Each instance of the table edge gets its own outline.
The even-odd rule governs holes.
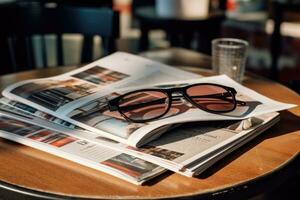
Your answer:
[[[199,198],[210,199],[213,197],[222,199],[228,197],[228,195],[233,195],[238,192],[243,192],[243,195],[246,199],[246,196],[252,197],[255,194],[259,194],[264,191],[266,191],[264,187],[266,187],[270,190],[278,185],[277,181],[271,181],[279,176],[282,179],[287,179],[291,176],[293,171],[289,169],[298,166],[297,163],[300,164],[300,152],[299,152],[276,168],[264,174],[248,180],[246,181],[241,181],[231,185],[227,185],[224,187],[219,187],[215,189],[207,189],[202,192],[188,193],[180,195],[164,196],[151,197],[127,196],[118,196],[117,199],[170,199],[193,198]],[[34,198],[41,199],[55,199],[66,200],[71,198],[74,199],[115,199],[117,196],[79,196],[54,193],[27,188],[9,183],[0,180],[0,195],[1,193],[1,189],[14,193],[14,199],[16,198],[15,194],[21,195],[20,199],[24,200],[24,195],[30,199]],[[231,199],[237,199],[241,197],[239,195],[235,197],[230,196]],[[266,184],[266,179],[269,179],[270,184]],[[258,192],[256,188],[259,188],[260,192]],[[289,176],[285,175],[289,172]]]

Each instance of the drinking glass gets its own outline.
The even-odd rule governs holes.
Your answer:
[[[242,82],[245,70],[245,66],[246,62],[248,46],[248,42],[240,39],[228,38],[217,38],[219,39],[214,39],[212,42],[212,63],[213,71],[218,74],[225,74],[238,82]]]

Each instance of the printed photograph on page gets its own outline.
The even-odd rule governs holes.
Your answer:
[[[130,155],[124,153],[109,159],[101,162],[101,164],[106,165],[110,167],[114,168],[123,172],[124,173],[130,175],[128,176],[137,177],[144,175],[142,174],[148,173],[152,171],[159,166],[156,165],[151,163],[140,159]]]
[[[47,130],[45,130],[34,134],[28,137],[30,139],[38,141],[57,147],[62,147],[70,143],[77,141],[78,139],[67,135],[65,134],[55,132]]]
[[[59,80],[51,79],[41,79],[34,82],[27,83],[13,89],[11,93],[24,98],[30,101],[53,111],[55,111],[62,106],[73,101],[91,94],[95,93],[97,87],[93,84],[74,79]]]
[[[132,133],[146,124],[142,123],[135,123],[129,122],[122,117],[118,112],[111,112],[108,110],[107,103],[109,100],[119,95],[118,93],[112,93],[102,97],[74,110],[68,115],[71,119],[84,124],[100,130],[105,131],[114,135],[127,139]]]
[[[28,135],[32,133],[36,132],[43,129],[43,128],[37,126],[24,122],[17,120],[4,116],[0,116],[0,130],[7,131],[5,132],[10,132],[17,135],[23,136]]]
[[[51,122],[70,128],[70,129],[83,130],[82,128],[73,124],[69,122],[56,117],[52,115],[34,108],[31,106],[15,101],[4,98],[1,98],[0,101],[0,109],[5,111],[8,112],[12,112],[23,115],[28,116],[28,114],[38,117],[47,121]]]
[[[95,66],[84,71],[72,75],[72,77],[74,77],[100,86],[104,86],[112,83],[117,82],[126,78],[130,75],[115,71],[105,68],[99,66]]]
[[[144,145],[141,147],[137,148],[129,146],[126,147],[129,149],[134,150],[138,152],[140,152],[157,157],[171,161],[176,159],[184,155],[184,153],[159,147],[158,146]]]

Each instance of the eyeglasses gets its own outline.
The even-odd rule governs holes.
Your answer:
[[[143,89],[130,92],[119,96],[113,99],[108,102],[108,107],[110,111],[118,111],[126,120],[137,123],[142,123],[152,121],[162,117],[168,113],[173,102],[180,101],[184,98],[194,106],[202,110],[212,113],[224,113],[232,111],[236,108],[237,104],[241,105],[245,105],[245,102],[236,100],[235,96],[237,92],[234,88],[216,84],[208,83],[200,83],[186,86],[163,89],[159,88],[151,89]]]

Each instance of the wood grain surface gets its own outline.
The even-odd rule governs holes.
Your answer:
[[[266,177],[270,176],[288,165],[296,159],[299,159],[300,145],[300,106],[286,111],[281,112],[281,121],[276,125],[252,141],[220,161],[213,166],[198,177],[194,178],[188,178],[178,174],[169,172],[158,177],[142,186],[136,186],[109,175],[34,149],[2,139],[0,139],[0,181],[10,184],[37,191],[66,196],[109,199],[113,198],[170,198],[195,195],[215,195],[223,191],[240,186],[247,187],[247,183],[254,183]],[[262,78],[247,78],[243,84],[269,97],[280,101],[300,105],[300,98],[298,94],[279,84]],[[49,76],[67,71],[75,67],[61,68],[39,70],[26,72],[3,76],[0,79],[1,89],[10,84],[25,79],[43,77]]]

